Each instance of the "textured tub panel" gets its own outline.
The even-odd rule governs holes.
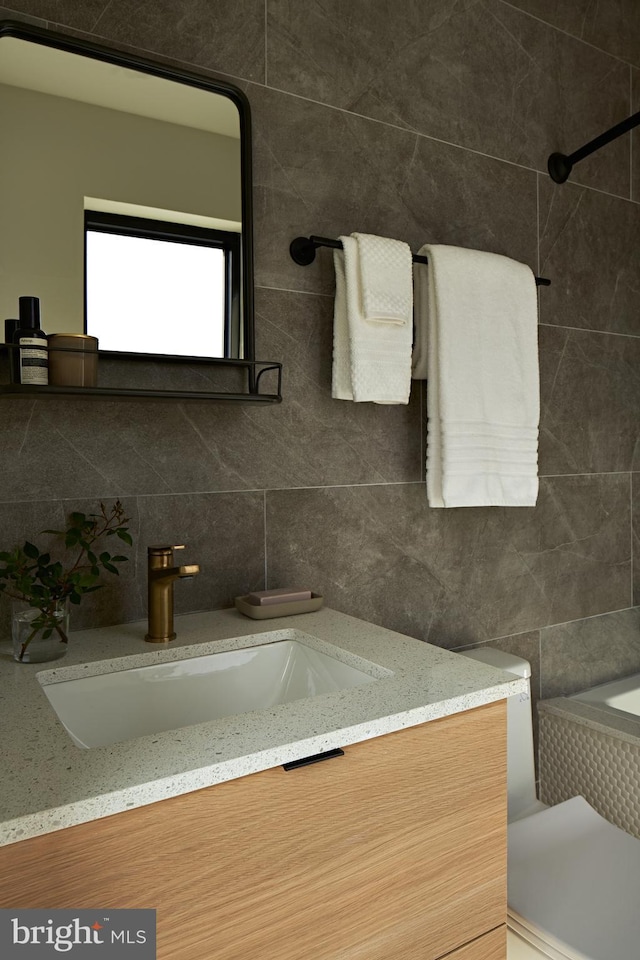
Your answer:
[[[541,801],[553,805],[579,795],[583,796],[605,819],[640,839],[640,741],[634,743],[607,735],[599,731],[556,715],[541,712],[539,721]]]

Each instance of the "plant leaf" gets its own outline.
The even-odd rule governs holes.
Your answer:
[[[31,559],[35,559],[39,557],[39,551],[37,547],[33,544],[27,541],[24,545],[24,552],[27,557]]]
[[[131,536],[124,527],[115,531],[118,537],[129,545],[133,545],[133,541]]]

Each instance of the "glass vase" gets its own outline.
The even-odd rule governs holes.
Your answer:
[[[39,625],[36,621],[44,619],[42,611],[24,604],[17,603],[13,605],[12,616],[12,632],[13,654],[15,660],[24,663],[44,662],[59,659],[65,655],[68,644],[61,639],[61,632],[67,638],[69,627],[69,608],[68,599],[58,603],[52,613],[47,616],[46,623]]]

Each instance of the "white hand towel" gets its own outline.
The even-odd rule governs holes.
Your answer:
[[[352,234],[357,243],[357,252],[360,268],[360,279],[362,295],[362,311],[366,321],[400,324],[411,324],[413,300],[412,285],[412,255],[409,246],[404,242],[368,234],[356,233]]]
[[[427,437],[427,490],[430,507],[493,506],[535,506],[538,491],[537,462],[539,412],[539,383],[537,337],[537,299],[534,275],[528,266],[498,255],[442,245],[426,245],[429,262]]]
[[[369,401],[385,404],[408,403],[411,383],[412,299],[411,251],[406,243],[361,234],[367,239],[362,245],[353,237],[340,237],[344,250],[335,252],[336,288],[334,311],[334,335],[332,397],[358,402]],[[379,266],[385,259],[385,249],[391,269]],[[363,276],[368,277],[368,285],[363,284]]]

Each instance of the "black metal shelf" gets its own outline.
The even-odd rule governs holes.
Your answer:
[[[174,387],[161,388],[155,387],[101,386],[90,387],[54,385],[21,384],[10,381],[8,365],[6,372],[7,383],[0,383],[0,397],[12,398],[60,396],[75,397],[86,399],[153,399],[211,401],[246,403],[279,403],[282,399],[281,387],[282,367],[281,362],[238,359],[175,357],[141,354],[122,354],[100,351],[99,356],[105,362],[123,360],[147,364],[147,369],[156,365],[159,360],[162,365],[169,363],[174,366],[198,364],[207,365],[214,369],[223,370],[239,369],[246,372],[247,390],[237,390],[238,384],[233,384],[237,389],[225,390],[191,390]],[[267,373],[275,374],[275,392],[260,392],[261,377]],[[0,358],[9,358],[11,352],[18,349],[17,345],[0,343]],[[72,348],[57,348],[58,352],[71,354],[81,352]]]
[[[87,399],[114,399],[127,398],[131,399],[212,400],[254,403],[280,403],[282,398],[280,392],[273,394],[219,392],[116,388],[8,384],[0,386],[0,395],[9,398],[59,396],[72,396]]]

